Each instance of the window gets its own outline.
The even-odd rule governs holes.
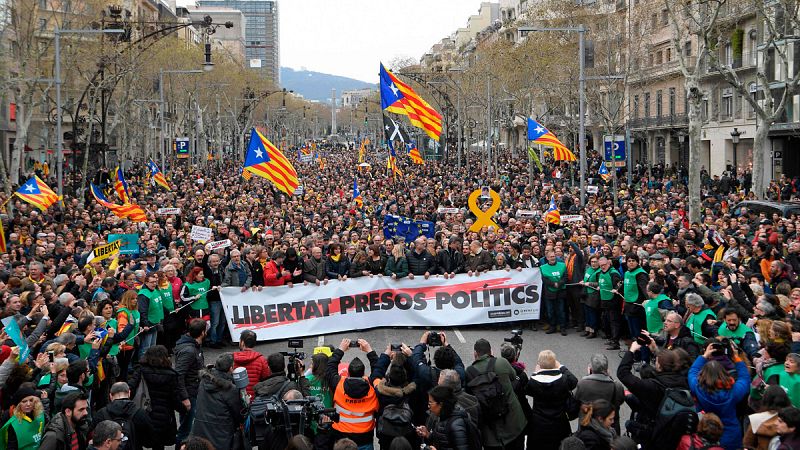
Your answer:
[[[758,100],[758,91],[756,82],[751,82],[748,86],[748,90],[750,97],[754,100]],[[755,114],[755,110],[752,105],[748,101],[748,105],[747,109],[748,113],[748,118],[752,118]]]
[[[664,9],[661,13],[661,25],[663,26],[667,26],[669,22],[669,17],[668,10]]]
[[[722,115],[721,120],[730,120],[733,116],[733,88],[727,88],[722,90],[721,113]]]
[[[724,52],[723,57],[723,64],[729,67],[733,67],[733,58],[732,45],[729,43],[724,46],[723,51]]]
[[[703,94],[701,106],[702,110],[702,115],[703,121],[708,121],[709,113],[709,103],[708,96]]]
[[[649,55],[649,65],[651,68],[654,64],[654,55],[655,54],[651,53]]]
[[[47,27],[47,19],[42,18],[40,19],[39,20],[39,31],[42,32],[46,31]]]
[[[669,115],[671,116],[675,116],[676,93],[676,88],[669,88]]]
[[[640,101],[638,95],[634,95],[633,106],[633,115],[634,119],[638,119],[639,117],[639,105]]]
[[[644,94],[644,117],[649,119],[650,115],[650,94],[649,92]]]
[[[673,60],[672,59],[671,48],[667,48],[665,51],[665,62],[669,62]]]
[[[692,45],[691,41],[687,41],[684,46],[684,55],[688,57],[692,55]]]
[[[658,15],[656,14],[652,14],[650,19],[651,25],[651,31],[655,31],[657,29],[658,23]]]
[[[656,94],[656,117],[661,117],[662,115],[662,111],[663,99],[662,90],[658,90]]]

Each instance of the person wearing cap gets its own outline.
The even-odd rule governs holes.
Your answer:
[[[196,415],[190,436],[198,437],[206,439],[213,444],[215,449],[233,449],[234,435],[244,420],[242,402],[239,391],[233,382],[234,356],[230,353],[224,353],[218,356],[212,368],[201,371],[200,376],[200,383],[196,400]]]
[[[136,405],[130,398],[131,394],[129,385],[125,382],[117,382],[112,385],[110,390],[109,397],[110,402],[103,408],[97,411],[93,416],[93,424],[92,428],[96,429],[99,424],[106,420],[130,424],[125,431],[128,443],[127,448],[136,450],[140,450],[148,443],[148,439],[154,431],[152,423],[147,413]]]
[[[157,260],[157,253],[153,250],[148,249],[145,254],[146,258],[146,262],[144,267],[146,274],[157,273],[160,269],[160,264]]]
[[[36,450],[44,432],[45,424],[45,415],[39,392],[26,385],[30,383],[25,383],[12,394],[11,401],[13,412],[11,417],[0,430],[0,448],[7,449],[30,450]]]
[[[339,375],[338,366],[343,357],[345,352],[349,350],[351,340],[346,338],[341,341],[339,348],[335,350],[328,360],[326,371],[326,379],[329,386],[334,387],[334,395],[333,399],[335,407],[340,414],[340,421],[333,424],[335,439],[347,438],[352,439],[358,446],[371,446],[373,442],[373,431],[375,427],[374,415],[379,409],[377,394],[373,385],[366,376],[366,368],[362,360],[358,357],[354,358],[348,366],[347,376]],[[359,338],[358,343],[361,350],[366,353],[372,368],[379,358],[367,341]]]

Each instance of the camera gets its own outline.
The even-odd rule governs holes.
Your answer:
[[[358,343],[358,339],[359,338],[351,339],[351,340],[349,344],[349,348],[359,348],[360,346],[359,341]]]
[[[636,341],[640,346],[648,346],[652,340],[649,336],[644,334],[639,334],[641,335],[637,336]]]
[[[251,430],[251,438],[256,442],[263,442],[269,440],[281,439],[280,435],[285,435],[287,442],[294,435],[311,433],[312,424],[316,424],[317,428],[323,430],[330,429],[333,423],[339,422],[339,415],[334,408],[326,408],[320,397],[311,396],[301,399],[283,401],[272,397],[257,397],[250,406]]]
[[[431,330],[428,333],[427,341],[427,345],[433,347],[439,347],[443,346],[442,338],[440,332]]]
[[[289,352],[284,351],[280,352],[284,357],[288,357],[289,359],[287,366],[287,378],[292,381],[297,381],[301,375],[298,373],[297,366],[297,360],[303,360],[305,357],[305,353],[296,351],[299,348],[303,348],[304,343],[302,339],[288,339],[288,346],[293,350]]]
[[[524,333],[522,329],[512,329],[511,332],[511,337],[504,338],[504,342],[508,342],[515,346],[520,346],[523,344],[523,340],[520,336]]]
[[[391,351],[402,351],[402,344],[397,344],[393,343],[392,345],[391,343]]]
[[[730,341],[727,337],[721,340],[710,344],[713,349],[712,356],[716,357],[723,356],[730,356]]]

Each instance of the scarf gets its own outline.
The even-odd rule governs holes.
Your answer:
[[[340,254],[338,255],[332,255],[330,256],[331,260],[338,263],[340,260],[342,255]]]

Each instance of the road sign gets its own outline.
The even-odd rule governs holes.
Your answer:
[[[189,158],[190,154],[190,139],[187,137],[180,137],[175,139],[174,144],[174,148],[176,152],[177,158],[182,159]]]
[[[606,162],[607,166],[611,166],[610,162],[614,161],[616,167],[625,167],[627,159],[625,137],[622,135],[604,135],[604,148],[605,152],[604,159]]]

